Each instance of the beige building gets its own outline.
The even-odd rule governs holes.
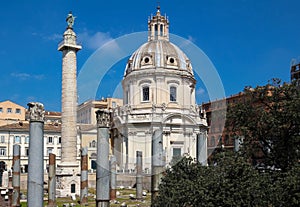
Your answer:
[[[77,123],[82,124],[89,124],[96,125],[97,121],[96,122],[96,117],[95,112],[99,109],[113,109],[119,106],[121,106],[123,105],[123,101],[122,99],[114,98],[104,98],[106,99],[98,100],[90,100],[83,103],[78,106],[77,113]]]
[[[27,112],[25,108],[10,101],[1,102],[2,111],[1,118],[3,124],[0,128],[0,160],[5,163],[8,169],[10,169],[12,165],[13,151],[13,145],[18,143],[21,147],[21,160],[22,172],[27,172],[28,162],[29,132],[29,123],[27,118]],[[82,118],[80,123],[77,124],[77,160],[80,161],[80,149],[83,147],[88,147],[88,155],[89,159],[88,168],[91,173],[96,169],[97,141],[96,116],[95,113],[98,109],[112,109],[122,105],[123,99],[107,98],[106,99],[93,101],[92,100],[85,102],[78,106],[78,110],[77,114]],[[61,112],[45,111],[44,140],[44,160],[45,172],[48,164],[48,156],[50,152],[56,154],[57,159],[57,163],[59,163],[61,158]],[[12,109],[8,111],[16,112],[16,109],[21,109],[21,112],[16,114],[6,113],[8,108]],[[85,124],[83,120],[89,120]]]
[[[1,102],[0,103],[0,126],[5,125],[12,123],[15,123],[19,121],[23,121],[25,120],[25,116],[26,110],[24,107],[13,102],[8,100]]]
[[[78,126],[79,135],[81,140],[81,146],[84,147],[88,147],[88,156],[89,160],[88,167],[92,173],[96,168],[97,148],[97,139],[96,116],[95,112],[100,109],[114,109],[123,105],[123,101],[122,99],[112,98],[104,98],[106,99],[98,100],[90,100],[83,103],[78,106],[77,114]],[[110,151],[112,154],[112,149]]]
[[[11,169],[12,165],[13,151],[13,145],[16,144],[20,145],[21,151],[21,169],[23,173],[27,172],[28,164],[28,158],[29,136],[29,132],[28,111],[24,107],[17,104],[11,101],[5,101],[0,103],[0,114],[1,118],[0,133],[0,160],[5,163],[7,170]],[[46,111],[45,114],[44,137],[44,162],[45,170],[47,169],[48,161],[48,157],[49,153],[53,153],[57,155],[57,161],[59,162],[61,154],[61,112],[52,112]],[[78,145],[78,149],[80,149],[80,139]]]
[[[0,160],[5,162],[8,171],[12,167],[13,149],[13,145],[17,144],[20,145],[21,152],[20,156],[21,172],[26,173],[28,168],[28,151],[30,139],[29,134],[29,124],[26,120],[25,122],[21,122],[0,126]],[[43,147],[44,154],[44,165],[46,170],[48,165],[49,153],[54,153],[57,157],[57,161],[61,160],[60,159],[61,153],[61,124],[56,124],[50,123],[52,124],[44,124],[44,149]]]

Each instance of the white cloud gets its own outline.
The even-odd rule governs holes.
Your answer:
[[[77,38],[78,42],[86,48],[89,49],[95,50],[102,46],[106,43],[112,40],[114,40],[113,39],[108,32],[97,32],[93,34],[86,29],[82,32],[77,34]],[[46,40],[53,41],[58,41],[63,40],[63,34],[59,34],[57,33],[49,35],[46,35],[33,32],[32,35],[35,36],[39,36]]]
[[[35,36],[38,38],[41,38],[48,41],[55,41],[55,42],[59,41],[63,39],[63,34],[53,33],[55,34],[47,34],[35,32],[30,33],[32,34],[30,35]]]
[[[36,101],[37,98],[34,96],[29,96],[27,97],[26,98],[26,102],[31,102]]]
[[[62,40],[63,39],[63,35],[61,34],[51,34],[53,35],[45,36],[44,39],[53,41]]]
[[[201,95],[205,94],[205,90],[204,89],[200,87],[200,89],[199,87],[196,91],[196,95]]]
[[[182,41],[180,42],[178,46],[181,48],[190,46],[191,45],[196,42],[196,39],[194,37],[190,36],[188,36],[187,40],[186,38]]]
[[[20,98],[20,94],[12,94],[9,99],[14,101],[19,99]]]
[[[33,75],[32,77],[37,80],[42,80],[46,77],[42,74],[38,74],[40,75]]]
[[[17,78],[21,80],[26,80],[30,78],[30,75],[26,73],[11,73],[11,76],[15,78]]]
[[[11,73],[10,75],[15,78],[19,79],[20,80],[27,80],[31,79],[42,80],[44,79],[44,75],[42,74],[35,75],[26,73]]]
[[[196,39],[193,37],[189,35],[188,38],[188,40],[194,43],[196,42]]]
[[[83,44],[83,45],[89,49],[93,49],[93,50],[97,49],[102,46],[106,43],[114,39],[109,35],[109,33],[100,32],[96,32],[96,33],[91,35],[89,32],[85,31],[86,32],[80,33],[78,35],[78,41]]]

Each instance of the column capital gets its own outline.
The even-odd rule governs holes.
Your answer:
[[[36,102],[30,102],[26,105],[30,108],[28,108],[30,121],[35,121],[44,122],[44,113],[45,115],[44,105],[42,103]]]
[[[111,123],[110,125],[111,120],[110,118],[111,114],[109,110],[105,109],[100,109],[95,112],[96,114],[97,123],[97,127],[108,127],[106,128],[110,127]]]

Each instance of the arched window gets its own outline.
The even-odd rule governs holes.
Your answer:
[[[142,89],[142,101],[149,101],[149,94],[150,90],[149,92],[149,86],[143,86]]]
[[[170,89],[170,100],[171,102],[175,102],[177,98],[177,88],[173,86],[171,86]]]

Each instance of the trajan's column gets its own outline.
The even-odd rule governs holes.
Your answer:
[[[77,158],[79,151],[77,148],[77,129],[76,125],[77,121],[77,83],[76,79],[77,67],[77,61],[76,54],[82,47],[76,43],[76,33],[73,31],[74,17],[71,12],[68,15],[66,20],[68,24],[63,36],[63,41],[59,45],[57,49],[63,53],[62,62],[62,120],[61,143],[61,161],[57,167],[57,176],[58,180],[57,185],[57,191],[60,196],[68,196],[76,194],[80,195],[80,173],[79,162]]]

